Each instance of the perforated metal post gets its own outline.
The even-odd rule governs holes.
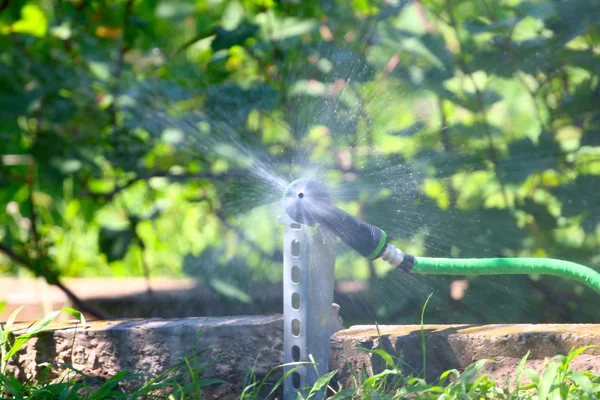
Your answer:
[[[284,380],[284,400],[298,399],[297,392],[314,385],[319,376],[328,372],[330,341],[332,330],[332,308],[334,284],[335,250],[335,236],[328,232],[320,230],[312,234],[307,226],[296,223],[285,213],[278,221],[286,226],[283,249],[284,261],[284,363],[303,361],[310,362],[309,355],[317,362],[318,376],[313,365],[302,365]],[[286,372],[299,366],[285,367]]]

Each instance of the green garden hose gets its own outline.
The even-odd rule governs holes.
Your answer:
[[[283,199],[285,211],[294,221],[311,226],[317,224],[333,233],[360,254],[371,260],[381,258],[400,271],[424,274],[451,275],[490,275],[513,274],[541,274],[552,275],[575,280],[584,283],[600,294],[600,274],[591,268],[571,262],[545,258],[498,258],[476,259],[456,259],[417,257],[405,253],[391,244],[387,234],[379,228],[356,218],[331,204],[325,185],[313,180],[300,179],[291,183],[285,191]]]
[[[414,264],[410,272],[421,274],[454,275],[489,275],[512,274],[536,274],[553,275],[578,281],[585,284],[600,294],[600,274],[591,268],[572,262],[546,258],[496,258],[474,259],[458,259],[414,257]]]

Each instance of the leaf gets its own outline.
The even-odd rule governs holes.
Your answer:
[[[307,400],[318,394],[320,391],[327,387],[327,386],[333,377],[337,374],[338,370],[333,370],[318,378],[314,385],[313,386],[310,390]]]
[[[102,384],[102,386],[93,392],[92,396],[90,396],[90,400],[96,399],[101,400],[114,397],[113,396],[118,394],[118,392],[112,390],[119,385],[119,383],[125,380],[131,380],[140,376],[131,374],[127,371],[121,371],[114,375]]]
[[[595,1],[583,0],[572,0],[568,1],[559,1],[553,2],[556,10],[555,15],[547,20],[545,24],[547,28],[553,31],[553,35],[554,47],[562,46],[574,39],[584,34],[589,27],[597,27],[600,19],[600,9]],[[576,20],[579,23],[571,23]]]
[[[494,125],[488,123],[486,124],[479,122],[474,123],[469,125],[463,124],[455,124],[448,127],[448,131],[452,132],[452,136],[457,135],[463,136],[468,139],[482,139],[487,138],[487,132],[489,132],[492,137],[502,137],[504,133],[501,128]]]
[[[556,11],[551,2],[535,2],[525,1],[516,5],[514,9],[522,13],[522,17],[533,17],[541,20],[545,20],[554,15]]]
[[[106,63],[92,61],[88,61],[88,63],[90,70],[99,80],[103,81],[107,81],[110,79],[111,75],[110,69],[108,64]]]
[[[529,357],[531,352],[529,350],[523,357],[519,363],[518,366],[515,380],[515,384],[517,392],[517,396],[520,384],[521,377],[527,361]]]
[[[585,394],[592,398],[594,394],[593,387],[591,380],[587,376],[580,372],[576,371],[570,371],[567,378],[572,382],[578,386]]]
[[[428,33],[420,37],[420,39],[425,46],[429,51],[435,57],[439,64],[439,66],[449,69],[451,69],[453,65],[454,61],[454,54],[449,51],[443,36],[439,34]]]
[[[278,96],[273,87],[267,84],[256,84],[247,89],[234,84],[228,84],[211,87],[208,91],[208,97],[205,103],[205,112],[216,121],[227,121],[227,126],[237,126],[245,124],[251,110],[256,109],[267,111],[274,107]]]
[[[449,376],[452,375],[455,379],[461,376],[457,369],[453,369],[451,370],[447,370],[443,372],[440,376],[438,380],[438,382],[440,386],[444,386]]]
[[[481,34],[485,33],[489,33],[506,36],[511,30],[522,18],[511,18],[509,19],[498,19],[492,22],[488,23],[485,22],[480,19],[471,20],[464,23],[465,28],[473,35]]]
[[[560,199],[562,204],[561,215],[567,217],[582,215],[584,218],[581,225],[587,231],[593,231],[600,222],[600,208],[596,205],[600,204],[600,192],[596,189],[600,184],[600,176],[586,175],[579,175],[573,183],[557,187],[552,189],[551,193]]]
[[[327,400],[347,400],[356,398],[357,390],[357,389],[351,387],[347,387],[340,390],[336,393],[330,398]]]
[[[503,36],[498,36],[490,41],[491,47],[482,49],[474,53],[469,66],[475,71],[482,70],[494,75],[507,78],[513,78],[516,73],[519,72],[530,74],[541,73],[547,73],[555,69],[556,59],[555,54],[550,49],[554,48],[549,39],[543,38],[534,38],[511,44],[512,57],[497,56],[505,51],[505,42]]]
[[[226,31],[231,31],[237,28],[241,22],[244,16],[244,7],[237,1],[230,1],[227,5],[225,9],[221,18],[221,25]]]
[[[560,363],[553,362],[548,364],[540,379],[538,387],[538,394],[539,400],[544,400],[548,399],[553,400],[555,397],[551,394],[559,389],[555,386],[557,386],[558,382]]]
[[[269,393],[267,397],[268,398],[270,398],[285,381],[288,377],[300,368],[301,367],[294,367],[296,368],[291,368],[286,372],[283,375],[275,384]],[[264,381],[266,379],[263,379],[263,383]]]
[[[389,353],[382,349],[375,349],[371,351],[373,352],[372,353],[379,355],[386,363],[390,368],[395,368],[396,366],[391,355]]]
[[[457,378],[456,383],[466,383],[471,381],[479,372],[483,367],[490,360],[482,359],[484,360],[479,360],[469,365],[461,375]]]
[[[552,230],[558,226],[558,222],[556,217],[550,212],[547,205],[541,204],[536,202],[529,198],[527,198],[519,204],[519,208],[529,214],[533,216],[537,225],[541,230],[546,231]]]
[[[504,178],[506,182],[515,183],[521,183],[533,173],[557,168],[557,160],[562,153],[558,144],[548,134],[542,133],[540,136],[537,144],[528,138],[517,140],[512,142],[508,145],[508,149],[510,157],[500,160],[497,164],[497,169]]]
[[[20,306],[11,313],[4,326],[4,330],[6,334],[10,334],[12,326],[18,315],[22,310],[25,306]]]
[[[135,234],[132,229],[126,228],[128,229],[119,230],[103,227],[102,227],[99,233],[99,246],[102,253],[106,255],[108,262],[111,262],[123,259],[125,256],[135,236]]]
[[[15,376],[5,375],[3,372],[0,376],[1,387],[6,388],[8,392],[14,396],[14,398],[20,399],[23,392],[23,385]]]
[[[313,31],[318,27],[318,21],[314,20],[308,19],[284,18],[281,22],[278,27],[275,28],[272,36],[272,40],[279,41],[299,36],[304,35]]]
[[[233,300],[246,304],[250,304],[252,302],[252,298],[248,294],[237,287],[231,284],[220,279],[210,279],[209,283],[210,287],[214,289],[218,293],[227,298]]]
[[[8,34],[13,32],[17,33],[21,33],[33,36],[42,37],[46,35],[48,27],[48,20],[46,14],[37,4],[31,2],[24,5],[21,9],[21,19],[17,21],[8,27],[4,27],[0,26],[0,34]]]
[[[596,346],[591,345],[589,346],[584,346],[577,349],[572,349],[567,356],[563,365],[564,365],[565,368],[569,368],[568,367],[573,360],[587,350],[591,348],[595,348]]]
[[[420,132],[426,128],[426,126],[423,122],[419,121],[408,127],[391,133],[391,135],[402,137],[408,137]]]
[[[10,350],[4,357],[4,361],[10,360],[21,348],[24,345],[36,335],[41,332],[61,313],[66,313],[71,315],[77,319],[84,327],[86,324],[85,318],[81,312],[71,308],[64,308],[62,309],[48,314],[39,322],[34,325],[23,334],[16,337],[15,341]]]
[[[243,45],[247,39],[255,36],[259,29],[258,25],[245,22],[241,22],[235,29],[230,31],[219,26],[214,32],[216,36],[211,43],[211,47],[215,52],[221,50],[228,49],[236,45]]]
[[[42,91],[38,89],[27,91],[23,90],[16,93],[12,93],[10,91],[0,94],[0,116],[6,115],[13,116],[22,115],[28,112],[29,109],[39,100],[42,95]]]
[[[206,378],[204,379],[200,379],[199,381],[199,385],[200,387],[204,387],[217,384],[226,384],[227,382],[221,379],[215,378]]]
[[[458,95],[449,91],[443,93],[444,97],[448,100],[453,102],[473,112],[479,112],[487,109],[498,101],[502,100],[502,96],[498,93],[492,90],[487,90],[480,94],[472,92],[468,92]]]
[[[163,0],[157,5],[156,9],[155,14],[157,18],[173,20],[183,19],[196,13],[197,9],[195,5],[189,2],[178,0]]]

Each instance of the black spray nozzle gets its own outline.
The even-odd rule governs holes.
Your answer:
[[[371,259],[375,259],[381,256],[387,246],[387,237],[385,232],[379,228],[358,219],[331,204],[326,186],[318,181],[306,179],[299,179],[289,185],[284,194],[284,208],[288,215],[296,222],[311,226],[318,224],[330,231],[363,256]]]

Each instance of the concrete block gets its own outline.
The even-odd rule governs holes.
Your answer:
[[[24,379],[27,375],[37,377],[44,369],[48,362],[58,362],[70,364],[89,375],[104,378],[108,378],[123,370],[155,376],[188,357],[192,366],[195,360],[201,366],[221,357],[216,363],[203,371],[203,378],[218,377],[228,383],[208,387],[203,392],[203,399],[222,399],[233,398],[242,391],[244,380],[251,367],[259,378],[264,377],[272,368],[283,363],[283,319],[281,315],[256,317],[195,318],[172,320],[155,319],[93,322],[85,330],[72,323],[58,323],[28,343],[11,363],[10,369]],[[58,377],[64,371],[59,368],[54,371],[54,377]]]
[[[220,357],[218,361],[203,372],[203,378],[219,378],[227,383],[207,387],[202,398],[213,399],[234,399],[241,393],[247,373],[252,367],[259,379],[283,362],[283,319],[281,315],[268,316],[216,317],[167,320],[159,319],[93,322],[85,329],[70,322],[58,322],[27,344],[12,361],[10,369],[21,377],[38,376],[48,363],[59,362],[71,364],[89,375],[106,379],[123,370],[135,373],[157,375],[179,362],[185,357],[204,365]],[[573,348],[591,345],[600,346],[600,325],[584,324],[565,325],[425,325],[427,368],[428,379],[432,381],[447,369],[462,369],[474,361],[481,359],[493,359],[499,362],[488,364],[485,371],[501,382],[514,373],[517,364],[528,351],[532,351],[528,367],[541,371],[553,356],[567,353]],[[382,359],[359,350],[381,348],[395,356],[403,358],[405,372],[417,374],[422,370],[420,326],[356,326],[335,333],[331,339],[330,369],[340,369],[337,380],[346,385],[352,385],[352,371],[366,370],[370,375],[381,371],[386,367]],[[600,347],[590,349],[574,360],[573,369],[600,373]],[[281,369],[271,377],[274,382],[281,377]],[[59,377],[62,372],[58,367],[54,372],[54,377]],[[17,327],[25,328],[30,324],[21,324]]]
[[[507,325],[424,325],[426,349],[427,377],[428,381],[434,381],[443,372],[450,369],[462,370],[473,362],[482,359],[492,359],[498,363],[488,363],[482,372],[490,374],[500,382],[505,382],[507,376],[513,375],[521,359],[529,350],[531,353],[527,367],[541,372],[553,356],[561,354],[566,355],[571,349],[591,345],[600,346],[600,325],[590,324],[509,324]],[[343,384],[352,384],[352,371],[364,370],[371,375],[382,371],[386,367],[382,358],[357,349],[383,349],[393,356],[402,358],[405,373],[418,376],[423,369],[423,357],[420,325],[393,326],[385,325],[382,326],[354,326],[333,335],[331,343],[330,369],[339,369],[338,380]],[[600,373],[600,348],[593,348],[576,358],[572,365],[575,370]]]

